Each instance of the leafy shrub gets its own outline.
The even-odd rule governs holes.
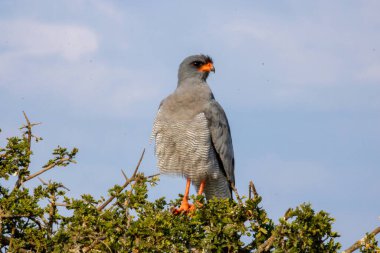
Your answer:
[[[53,158],[46,163],[41,170],[32,174],[29,168],[30,161],[33,153],[31,147],[32,142],[43,140],[32,135],[32,127],[37,124],[31,124],[25,114],[27,125],[22,126],[22,136],[7,138],[7,145],[0,149],[0,245],[0,252],[176,252],[337,252],[341,245],[334,240],[340,235],[332,231],[333,219],[324,211],[315,212],[309,204],[303,204],[293,209],[289,209],[276,225],[267,215],[261,204],[262,199],[253,188],[254,197],[237,197],[237,201],[228,199],[213,199],[206,202],[203,196],[191,197],[198,208],[189,215],[172,215],[171,208],[179,205],[183,196],[169,202],[163,197],[153,201],[148,200],[149,188],[157,184],[159,179],[158,175],[147,176],[137,172],[143,156],[130,179],[123,173],[126,182],[122,185],[116,185],[109,190],[110,197],[97,199],[88,194],[82,195],[80,199],[68,198],[67,189],[62,183],[40,180],[41,184],[33,188],[26,188],[24,184],[51,169],[73,163],[78,150],[59,147],[53,151]],[[376,233],[370,233],[356,248],[363,252],[374,252],[379,249],[375,237]],[[11,176],[16,176],[17,180],[13,187],[10,183]],[[6,180],[10,186],[4,187]]]

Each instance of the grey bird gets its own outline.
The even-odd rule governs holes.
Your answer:
[[[229,124],[224,110],[216,100],[206,80],[212,70],[215,74],[215,69],[211,57],[204,55],[195,55],[185,58],[179,67],[177,87],[174,92],[164,99],[161,103],[154,123],[152,136],[155,141],[155,152],[161,174],[171,174],[183,176],[187,179],[185,194],[179,209],[175,209],[174,213],[188,212],[194,209],[194,205],[188,203],[189,190],[191,182],[197,189],[199,195],[204,192],[207,199],[214,197],[221,198],[232,198],[231,184],[235,184],[234,167],[234,154]]]

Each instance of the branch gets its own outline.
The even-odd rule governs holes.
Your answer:
[[[55,217],[57,210],[56,204],[55,203],[57,199],[54,192],[53,192],[50,197],[50,204],[48,220],[47,231],[49,240],[50,238],[53,233],[53,226],[55,222]]]
[[[156,173],[158,174],[154,174],[146,177],[147,178],[152,178],[158,176],[160,176],[160,173]]]
[[[266,251],[268,251],[273,244],[277,236],[279,231],[280,233],[282,229],[282,225],[280,224],[268,239],[262,244],[258,247],[258,249],[256,253],[260,253]],[[284,217],[283,218],[286,222],[289,218],[289,214],[292,209],[290,207],[285,213]]]
[[[27,177],[23,182],[24,183],[32,179],[49,170],[60,164],[70,160],[72,158],[67,157],[58,160],[51,164],[45,167],[39,171]]]
[[[36,215],[28,214],[13,214],[15,215],[9,214],[0,214],[0,219],[6,219],[21,218],[30,218],[35,216]]]
[[[27,124],[22,127],[22,129],[25,128],[27,129],[26,134],[27,134],[28,142],[29,146],[28,144],[28,150],[30,153],[31,147],[32,137],[34,137],[36,136],[33,136],[32,131],[32,127],[36,126],[37,125],[41,124],[41,122],[37,123],[31,123],[25,112],[23,110],[23,114]]]
[[[238,201],[241,206],[243,205],[243,203],[239,194],[234,184],[230,179],[227,174],[226,177],[226,178],[229,183],[230,186],[232,190],[233,190],[236,197]]]
[[[380,234],[380,227],[375,228],[370,234],[369,234],[365,236],[361,239],[356,242],[350,247],[341,253],[351,253],[355,251],[360,248],[363,244],[363,243],[368,235],[372,236],[376,236],[379,232]]]
[[[99,237],[101,238],[97,238],[87,247],[85,247],[81,250],[86,253],[87,252],[88,252],[94,248],[98,243],[106,239],[106,237]]]
[[[54,205],[59,206],[67,207],[71,205],[64,203],[57,203]]]
[[[23,114],[27,124],[22,127],[21,129],[25,128],[27,129],[25,133],[24,131],[24,136],[26,133],[27,137],[27,144],[28,142],[27,150],[27,154],[29,162],[24,166],[25,170],[29,170],[31,152],[32,138],[33,136],[32,131],[32,127],[42,123],[31,123],[27,116],[25,112],[23,110]],[[22,179],[23,177],[20,172],[18,175],[18,180],[16,181],[15,188],[13,189],[18,189],[22,184],[23,183]]]
[[[106,200],[102,205],[98,207],[98,211],[102,211],[116,196],[117,195],[127,187],[131,182],[135,180],[137,172],[143,159],[145,151],[145,148],[142,153],[138,163],[131,178],[127,179],[125,174],[123,171],[123,175],[126,179],[125,183],[123,184],[121,188],[118,192],[118,193]]]
[[[117,205],[121,208],[125,210],[128,214],[128,210],[126,209],[128,206],[128,199],[127,199],[124,204],[124,206],[119,203],[120,202],[116,202],[112,205],[111,209],[112,208]],[[149,176],[144,177],[147,179],[155,177],[160,175],[160,173],[156,173],[158,174],[154,174]],[[125,180],[129,180],[128,179],[126,175],[122,169],[121,171],[125,179]],[[130,187],[133,189],[137,182],[137,180],[135,180],[134,184]],[[128,196],[129,198],[130,196],[130,192]]]
[[[32,131],[32,126],[25,112],[23,110],[23,114],[25,119],[27,123],[27,125],[23,127],[26,128],[27,128],[28,144],[29,144],[28,147],[29,152],[31,149],[31,144],[32,134],[31,129]]]

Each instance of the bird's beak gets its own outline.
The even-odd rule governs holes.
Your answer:
[[[211,71],[215,73],[215,69],[212,63],[210,62],[206,64],[201,66],[198,70],[201,72],[211,72]]]

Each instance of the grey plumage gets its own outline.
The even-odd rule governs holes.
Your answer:
[[[209,71],[199,71],[203,65],[212,63],[211,57],[202,55],[195,55],[187,58],[181,63],[178,74],[178,84],[176,90],[161,102],[153,127],[153,137],[155,141],[155,151],[161,173],[180,175],[190,179],[198,189],[202,180],[206,180],[204,191],[207,199],[212,197],[231,198],[232,195],[230,185],[227,180],[227,176],[234,184],[234,155],[230,130],[227,118],[223,109],[215,99],[211,90],[206,81]]]

